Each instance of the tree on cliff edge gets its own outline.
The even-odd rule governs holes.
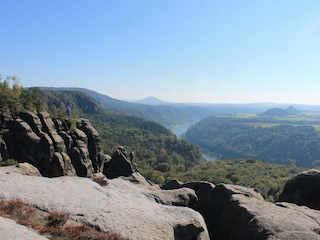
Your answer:
[[[22,87],[19,83],[19,78],[15,76],[9,77],[4,80],[0,74],[0,110],[1,114],[5,112],[10,111],[14,116],[18,113],[23,110],[40,111],[44,109],[44,103],[41,99],[40,94],[40,90],[37,88],[31,88],[27,90]]]
[[[22,86],[20,85],[19,84],[19,79],[15,76],[11,77],[7,77],[4,81],[1,75],[0,76],[0,108],[1,112],[5,112],[9,110],[14,114],[18,112],[22,109],[22,105],[20,101],[20,96],[23,90]]]

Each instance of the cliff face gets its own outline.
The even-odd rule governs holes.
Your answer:
[[[22,112],[17,119],[7,118],[2,117],[2,124],[7,126],[8,131],[3,136],[1,143],[1,147],[0,151],[1,155],[4,160],[11,158],[15,159],[19,162],[27,162],[37,167],[42,175],[48,177],[67,176],[75,176],[90,177],[94,173],[103,171],[104,164],[109,157],[103,153],[99,135],[90,122],[85,119],[78,119],[74,126],[68,121],[63,122],[60,120],[50,118],[48,113],[44,112],[37,114],[30,112]]]

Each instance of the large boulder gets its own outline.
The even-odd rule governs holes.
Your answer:
[[[225,184],[221,184],[215,185],[206,181],[184,183],[174,180],[161,187],[164,189],[181,189],[190,188],[194,190],[198,199],[191,208],[201,213],[206,222],[209,233],[211,239],[226,240],[230,239],[241,240],[260,240],[283,239],[287,240],[292,239],[320,239],[320,212],[304,207],[300,207],[294,204],[288,203],[279,203],[275,204],[264,200],[262,196],[253,189],[235,185]]]
[[[288,181],[279,197],[279,201],[294,203],[300,205],[306,206],[313,209],[320,210],[320,171],[315,169],[311,169],[298,174]]]
[[[44,211],[64,212],[68,214],[69,219],[81,223],[85,223],[99,230],[117,232],[129,239],[152,240],[174,239],[179,240],[210,240],[205,223],[202,216],[197,212],[187,207],[178,206],[174,206],[171,200],[165,197],[164,191],[150,185],[148,187],[147,180],[143,183],[142,176],[137,176],[138,182],[131,181],[121,178],[109,179],[107,186],[102,186],[88,178],[70,177],[66,176],[58,178],[42,178],[34,176],[25,176],[8,170],[8,168],[0,168],[0,200],[4,200],[19,199],[36,207]],[[195,196],[189,188],[189,195]]]
[[[306,239],[320,239],[319,231],[320,227],[319,223],[320,217],[320,212],[288,203],[276,204],[265,201],[258,198],[239,193],[234,193],[223,201],[220,201],[219,210],[215,213],[217,221],[215,225],[211,227],[211,233],[212,239],[226,239],[249,240],[264,240],[279,239],[283,240]],[[227,185],[221,185],[218,196],[221,200],[228,195],[230,192]]]
[[[117,150],[112,156],[111,160],[107,162],[106,163],[104,167],[103,173],[110,179],[120,177],[118,176],[123,176],[127,177],[134,173],[138,171],[133,161],[133,153],[130,153],[130,158],[128,155],[126,150],[123,146],[119,146]]]
[[[41,176],[41,175],[38,169],[32,165],[26,162],[22,163],[18,163],[16,166],[10,165],[12,166],[5,166],[1,167],[1,170],[8,173],[12,173],[13,172],[18,173],[23,175],[36,176]]]
[[[197,196],[193,190],[188,188],[180,188],[182,189],[155,191],[149,193],[148,196],[149,197],[154,200],[158,203],[166,205],[179,206],[192,207],[196,204],[197,200]]]
[[[204,218],[208,227],[209,232],[212,239],[212,231],[213,227],[216,223],[216,217],[215,213],[216,213],[219,207],[215,203],[215,197],[213,194],[214,188],[215,190],[215,185],[209,182],[204,181],[194,182],[183,183],[177,180],[172,180],[167,183],[160,188],[168,191],[176,189],[184,189],[188,188],[192,189],[195,193],[197,197],[197,201],[190,205],[193,209],[199,212]]]
[[[176,179],[172,180],[171,180],[166,183],[165,184],[161,186],[161,189],[165,190],[169,190],[178,189],[182,187],[183,184],[184,183]]]

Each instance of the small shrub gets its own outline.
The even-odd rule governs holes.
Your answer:
[[[20,224],[27,225],[29,225],[29,219],[35,215],[35,209],[31,206],[29,204],[25,203],[19,199],[15,199],[8,202],[2,201],[0,203],[0,215],[13,219]]]
[[[17,165],[18,162],[16,160],[12,159],[9,159],[5,160],[0,160],[0,166],[8,166]]]
[[[48,223],[47,224],[48,227],[53,227],[62,226],[67,222],[68,216],[68,215],[64,213],[54,212],[49,212],[47,219]]]

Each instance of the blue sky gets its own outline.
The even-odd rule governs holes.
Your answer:
[[[88,88],[118,99],[140,99],[150,96],[154,96],[164,100],[176,102],[238,103],[251,102],[266,102],[320,104],[320,1],[316,0],[223,0],[66,0],[53,0],[49,1],[37,0],[0,0],[0,73],[3,77],[17,75],[23,87],[38,86],[71,87]]]

